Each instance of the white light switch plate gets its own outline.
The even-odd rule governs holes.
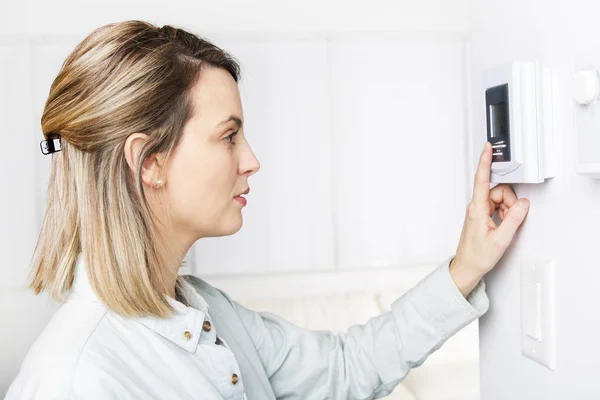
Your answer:
[[[522,353],[528,357],[552,370],[556,370],[556,335],[555,310],[554,261],[532,257],[523,257],[521,264],[521,337]]]

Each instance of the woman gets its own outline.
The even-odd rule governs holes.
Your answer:
[[[196,277],[178,277],[178,268],[192,244],[200,238],[231,235],[240,229],[249,179],[260,167],[244,135],[242,107],[237,86],[239,67],[223,50],[187,32],[168,26],[158,28],[145,22],[131,21],[105,26],[91,33],[68,57],[51,88],[42,118],[43,152],[53,153],[47,210],[34,255],[32,286],[36,293],[45,291],[64,303],[29,352],[6,399],[365,399],[385,396],[415,367],[452,335],[484,313],[488,305],[481,277],[495,266],[528,212],[528,200],[519,200],[507,185],[488,189],[492,147],[486,143],[476,176],[473,200],[469,206],[456,256],[442,265],[391,306],[391,311],[371,319],[362,326],[353,326],[343,335],[302,330],[271,314],[251,312]],[[497,227],[491,217],[497,209],[502,223]]]

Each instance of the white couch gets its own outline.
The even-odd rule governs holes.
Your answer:
[[[388,310],[391,303],[430,271],[433,266],[421,266],[416,268],[376,269],[366,271],[322,272],[243,277],[226,277],[207,279],[208,282],[228,293],[232,298],[250,309],[272,312],[285,318],[296,325],[310,329],[340,332],[355,324],[363,323],[371,317]],[[420,367],[412,371],[387,399],[402,400],[479,400],[478,325],[474,322],[449,340]]]

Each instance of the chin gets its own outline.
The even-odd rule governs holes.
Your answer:
[[[238,232],[241,228],[243,224],[243,219],[240,213],[239,216],[232,218],[223,221],[221,225],[215,231],[211,236],[215,237],[219,237],[232,235]]]
[[[188,228],[195,232],[197,239],[212,237],[220,237],[233,235],[241,229],[243,222],[243,218],[241,212],[232,213],[210,220],[206,220],[194,221],[194,226],[190,227],[188,224]]]

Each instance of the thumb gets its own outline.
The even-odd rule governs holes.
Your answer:
[[[502,222],[499,227],[495,230],[494,234],[497,235],[498,242],[504,243],[508,246],[516,232],[523,222],[529,210],[530,202],[526,199],[520,199],[510,207]]]

